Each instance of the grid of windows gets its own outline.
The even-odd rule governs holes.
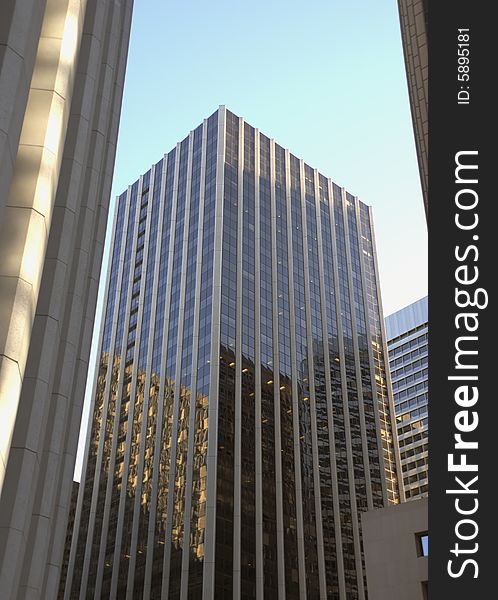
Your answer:
[[[334,284],[333,246],[330,209],[331,201],[328,180],[319,173],[318,178],[318,238],[321,249],[321,270],[323,274],[322,293],[323,300],[322,305],[322,328],[324,328],[323,343],[314,342],[315,389],[317,405],[317,422],[322,425],[318,428],[319,438],[323,535],[324,543],[324,556],[327,590],[327,597],[338,597],[339,590],[337,541],[340,537],[340,523],[336,516],[337,508],[334,501],[336,484],[335,479],[336,466],[335,453],[331,451],[344,434],[344,426],[340,431],[339,424],[343,420],[340,366],[336,309],[336,292]]]
[[[395,413],[405,495],[407,500],[428,496],[428,347],[427,297],[385,318],[388,334],[388,344]]]
[[[157,392],[158,383],[156,374],[146,368],[151,355],[150,341],[154,339],[152,314],[156,304],[158,280],[158,274],[156,266],[160,255],[160,202],[163,174],[163,159],[154,166],[150,184],[152,188],[152,205],[145,289],[144,312],[143,316],[139,360],[139,377],[143,384],[142,428],[140,434],[143,449],[140,454],[140,460],[137,476],[141,482],[135,494],[135,507],[139,506],[138,523],[135,519],[137,533],[136,538],[136,546],[131,549],[131,555],[136,557],[130,567],[134,569],[134,597],[140,597],[143,588],[146,552],[148,545],[148,532],[154,468],[153,464],[154,448],[158,417]]]
[[[359,513],[398,499],[374,247],[369,210],[362,203],[229,111],[220,108],[119,197],[88,454],[84,475],[84,498],[77,511],[76,549],[68,570],[68,596],[189,599],[276,598],[283,589],[286,598],[366,598]],[[396,367],[401,377],[395,389],[399,406],[406,406],[405,438],[418,434],[425,389],[417,389],[426,366],[423,355],[416,356],[420,369],[404,360],[420,347],[403,348]],[[407,443],[401,460],[410,461],[412,447]],[[401,396],[414,388],[414,399]]]
[[[277,555],[277,502],[275,484],[275,425],[274,390],[270,382],[273,377],[273,301],[272,278],[273,274],[272,259],[272,215],[274,211],[271,204],[270,139],[260,133],[259,146],[259,161],[260,175],[259,179],[260,241],[260,337],[259,341],[261,354],[260,379],[261,383],[259,393],[261,405],[261,469],[264,474],[261,486],[262,518],[264,535],[262,540],[263,582],[264,597],[273,598],[278,594]]]
[[[120,503],[122,510],[122,517],[118,516],[116,531],[115,552],[119,557],[119,570],[117,580],[117,590],[118,596],[124,593],[127,587],[131,547],[132,519],[136,486],[140,444],[140,433],[143,415],[144,371],[140,372],[138,363],[140,344],[142,339],[143,307],[139,300],[144,296],[146,276],[145,267],[149,248],[146,242],[146,233],[150,216],[149,195],[150,170],[141,180],[139,187],[140,202],[138,216],[138,224],[131,295],[130,314],[137,314],[136,324],[128,327],[126,354],[126,367],[130,372],[131,381],[123,380],[126,386],[127,402],[126,410],[122,412],[122,419],[127,421],[127,428],[123,451],[123,467]]]
[[[189,541],[190,549],[188,589],[191,598],[201,598],[203,566],[205,552],[205,536],[208,428],[208,403],[210,387],[211,331],[212,322],[213,262],[215,223],[216,191],[216,163],[218,116],[216,112],[207,121],[204,186],[204,203],[202,249],[202,260],[200,278],[198,336],[196,398],[194,421],[193,455]]]
[[[366,300],[370,337],[370,349],[373,360],[374,372],[375,376],[372,380],[378,401],[379,417],[377,428],[380,432],[386,476],[387,495],[390,503],[398,503],[400,498],[398,486],[398,468],[397,464],[391,411],[388,392],[388,382],[386,372],[386,364],[387,358],[384,348],[384,339],[380,306],[380,296],[378,283],[376,259],[374,244],[373,226],[369,209],[364,204],[359,203],[361,243],[362,247],[362,260],[366,290]]]
[[[302,549],[298,548],[298,537],[304,536],[304,531],[298,531],[299,525],[298,512],[303,504],[303,498],[298,496],[298,490],[301,486],[302,479],[295,467],[296,463],[300,465],[299,456],[300,450],[295,443],[297,431],[296,418],[303,401],[302,379],[297,373],[292,377],[290,330],[291,326],[289,276],[287,208],[285,162],[285,150],[277,144],[271,144],[273,163],[271,171],[271,178],[274,183],[272,198],[273,220],[275,224],[273,235],[275,246],[274,258],[276,281],[273,296],[273,309],[276,314],[274,340],[274,370],[270,381],[278,400],[279,414],[275,413],[280,422],[281,469],[286,475],[282,482],[284,547],[286,595],[290,598],[299,598],[298,560],[303,562]],[[296,347],[296,357],[305,344],[301,332],[296,329],[293,341]],[[294,309],[294,319],[300,316]],[[312,557],[316,550],[311,548]]]
[[[244,122],[242,213],[242,238],[239,248],[242,254],[238,257],[239,273],[242,291],[242,298],[240,315],[241,337],[239,345],[242,370],[240,371],[241,421],[244,425],[244,443],[240,444],[241,463],[245,466],[241,482],[241,600],[252,600],[256,595],[255,513],[255,359],[255,287],[256,283],[255,260],[255,129]]]
[[[353,344],[353,326],[347,262],[347,242],[344,209],[344,201],[342,191],[334,185],[334,206],[336,249],[339,287],[338,291],[341,308],[342,333],[345,375],[348,383],[344,418],[349,425],[346,429],[345,443],[339,451],[341,460],[338,468],[339,490],[341,501],[340,513],[348,516],[343,518],[344,528],[342,534],[346,590],[348,595],[353,596],[358,595],[357,563],[358,557],[358,550],[355,546],[355,529],[358,525],[351,515],[355,499],[351,494],[350,479],[353,470],[355,479],[359,476],[364,489],[363,460],[361,454],[361,435],[358,416],[358,395],[355,360]],[[360,464],[355,464],[353,457],[358,458]],[[356,451],[353,450],[353,443]]]
[[[151,507],[153,534],[149,531],[147,539],[148,549],[147,560],[152,569],[150,598],[157,598],[161,597],[163,559],[167,511],[167,493],[169,482],[169,464],[171,437],[172,413],[171,391],[171,387],[162,376],[166,355],[165,351],[167,340],[165,334],[168,324],[168,289],[171,279],[171,268],[170,261],[172,244],[174,240],[173,232],[176,203],[174,196],[174,185],[176,180],[178,151],[175,147],[164,159],[166,171],[164,191],[160,191],[164,206],[163,210],[162,229],[157,231],[161,238],[161,249],[160,253],[154,336],[153,341],[151,369],[151,385],[150,392],[153,404],[157,404],[157,422],[159,426],[155,434]],[[157,493],[153,492],[157,485]],[[148,558],[152,553],[152,559]]]

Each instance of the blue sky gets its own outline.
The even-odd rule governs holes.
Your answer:
[[[427,236],[410,115],[396,0],[312,0],[297,2],[293,0],[231,0],[191,1],[136,0],[135,5],[112,193],[112,199],[216,109],[221,103],[330,178],[373,207],[385,315],[423,296],[427,291]],[[97,320],[101,315],[101,293]],[[94,381],[91,368],[88,380]]]

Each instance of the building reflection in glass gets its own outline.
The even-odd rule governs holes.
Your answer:
[[[371,216],[368,207],[222,106],[118,198],[91,426],[67,574],[61,598],[242,599],[303,598],[366,599],[360,520],[360,512],[399,500],[389,392],[385,370],[385,352]]]

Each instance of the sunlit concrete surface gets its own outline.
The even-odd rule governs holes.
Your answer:
[[[72,479],[104,241],[127,54],[133,0],[2,0],[0,7],[0,587],[2,599],[56,598],[64,543]]]

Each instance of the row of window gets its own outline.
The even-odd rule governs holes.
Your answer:
[[[408,398],[410,398],[418,394],[427,390],[428,384],[427,380],[422,381],[422,382],[400,391],[394,393],[394,399],[395,403],[397,403]]]
[[[415,488],[405,490],[405,496],[408,501],[411,498],[419,497],[423,496],[427,496],[428,492],[428,485],[427,483],[423,484],[424,485],[413,487]]]
[[[397,415],[398,415],[409,409],[416,408],[422,406],[427,406],[428,402],[428,395],[425,391],[423,394],[414,397],[395,405],[395,411]]]
[[[428,357],[426,357],[416,360],[396,369],[391,371],[391,376],[392,380],[394,380],[405,375],[407,375],[428,364]]]
[[[427,328],[427,323],[424,323],[410,330],[405,332],[405,331],[401,334],[389,340],[389,346],[393,345],[397,342],[404,338],[408,337],[419,331]]]
[[[407,386],[412,383],[428,378],[428,369],[426,368],[415,373],[394,381],[393,382],[393,390],[395,391]]]
[[[399,356],[414,348],[420,347],[423,343],[428,341],[428,335],[429,334],[425,333],[395,348],[392,348],[392,342],[389,343],[389,350],[390,356],[394,357]]]
[[[398,435],[402,435],[406,433],[410,433],[411,431],[420,430],[426,427],[427,427],[428,422],[428,418],[424,418],[417,421],[404,426],[399,428],[398,431]]]
[[[421,416],[425,416],[427,413],[427,407],[421,407],[405,413],[401,415],[397,415],[396,418],[397,423],[405,423],[410,421],[415,418],[417,418]]]
[[[390,362],[391,369],[395,368],[402,365],[406,365],[417,359],[422,356],[427,356],[427,345],[422,346],[424,347],[414,349],[400,357],[392,359]]]
[[[427,479],[427,471],[425,470],[403,478],[404,484],[406,486],[417,483],[417,482],[422,481]]]
[[[400,453],[401,461],[405,460],[413,456],[422,454],[423,453],[428,452],[428,444],[425,444],[414,447]]]

